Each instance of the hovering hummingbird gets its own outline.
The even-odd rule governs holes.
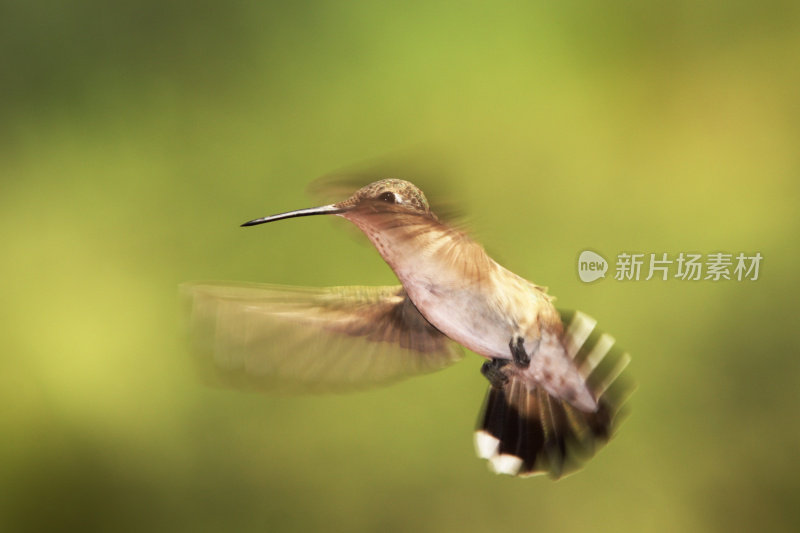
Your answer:
[[[486,358],[480,370],[490,383],[475,435],[476,452],[498,473],[523,476],[545,473],[556,479],[576,469],[609,439],[629,389],[627,381],[619,378],[630,357],[614,346],[614,338],[595,329],[595,320],[580,312],[558,311],[545,290],[498,265],[480,246],[463,232],[443,224],[431,210],[423,192],[407,180],[383,179],[357,190],[349,199],[336,203],[259,218],[241,225],[251,226],[290,218],[317,215],[338,215],[360,227],[398,277],[401,286],[306,288],[240,283],[189,283],[181,286],[189,306],[190,336],[197,356],[212,367],[216,375],[238,386],[277,389],[343,390],[441,369],[461,359],[463,346]]]

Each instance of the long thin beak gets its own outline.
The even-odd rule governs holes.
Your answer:
[[[346,211],[346,209],[338,206],[337,204],[332,204],[324,206],[297,210],[269,216],[249,221],[242,224],[242,227],[257,225],[283,219],[306,216],[330,214],[338,214]]]

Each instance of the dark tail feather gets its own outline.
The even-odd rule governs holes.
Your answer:
[[[475,436],[476,449],[479,456],[489,460],[489,465],[495,472],[512,475],[527,476],[546,473],[555,480],[578,469],[613,435],[616,424],[621,418],[623,404],[632,389],[629,380],[620,377],[628,358],[627,354],[613,347],[613,339],[594,329],[594,321],[582,313],[564,313],[565,345],[572,339],[567,338],[578,328],[584,333],[574,345],[572,357],[580,368],[592,367],[586,372],[586,381],[599,406],[595,412],[584,412],[550,395],[542,388],[532,388],[513,376],[501,389],[490,386]]]

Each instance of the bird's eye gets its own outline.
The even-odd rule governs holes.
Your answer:
[[[378,200],[393,204],[397,201],[396,195],[392,192],[384,192],[378,196]]]

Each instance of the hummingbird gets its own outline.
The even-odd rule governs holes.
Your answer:
[[[489,257],[483,247],[461,230],[444,223],[433,213],[423,192],[412,183],[398,179],[381,179],[361,188],[341,202],[258,218],[241,225],[247,227],[296,217],[335,215],[350,221],[364,233],[401,282],[398,286],[309,288],[250,283],[192,282],[180,286],[188,308],[189,337],[197,359],[224,383],[239,387],[279,390],[339,391],[360,388],[438,370],[462,359],[464,347],[485,358],[480,370],[489,383],[474,436],[475,451],[496,473],[518,476],[546,474],[555,480],[580,468],[613,434],[631,388],[622,373],[631,358],[615,345],[614,338],[596,328],[596,321],[580,311],[558,311],[546,289],[511,272]]]

